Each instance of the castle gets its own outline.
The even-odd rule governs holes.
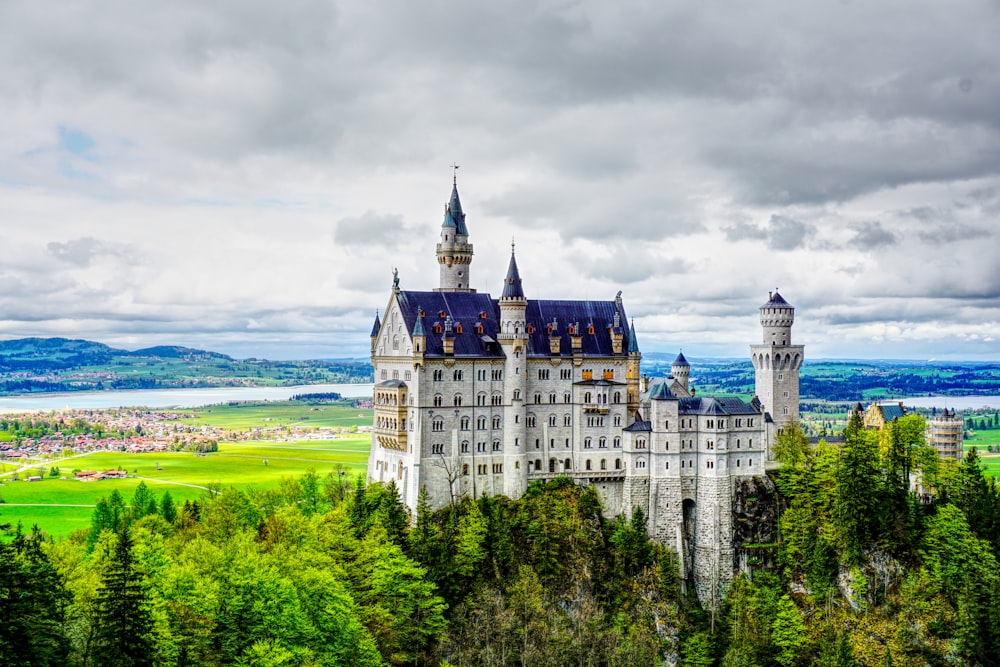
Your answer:
[[[669,378],[641,378],[641,357],[634,324],[630,325],[621,294],[608,301],[539,300],[527,297],[513,249],[499,299],[470,288],[473,248],[455,182],[436,247],[440,286],[430,291],[401,290],[396,276],[388,302],[371,331],[371,356],[375,374],[373,442],[368,465],[369,480],[395,482],[406,505],[415,509],[420,488],[426,488],[433,506],[441,507],[462,497],[502,494],[517,499],[532,481],[564,476],[596,489],[610,515],[644,510],[651,537],[678,550],[685,579],[693,581],[699,597],[714,596],[717,584],[732,577],[735,558],[733,539],[733,493],[737,479],[762,476],[776,429],[799,420],[799,374],[804,346],[791,344],[794,309],[775,290],[759,311],[764,340],[751,348],[757,396],[749,403],[737,398],[696,396],[689,386],[690,366],[682,353],[674,360]]]

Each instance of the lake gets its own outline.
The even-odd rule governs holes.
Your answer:
[[[881,403],[890,404],[902,401],[904,406],[911,407],[929,408],[936,407],[940,409],[944,408],[961,410],[966,409],[977,409],[981,408],[1000,409],[1000,396],[923,396],[879,401]]]
[[[191,388],[55,393],[0,397],[0,413],[59,410],[64,409],[95,409],[140,406],[151,408],[188,408],[237,401],[284,401],[297,394],[337,392],[346,398],[372,398],[373,383],[358,384],[323,384],[282,387],[239,387]]]

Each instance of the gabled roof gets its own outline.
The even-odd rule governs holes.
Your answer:
[[[906,409],[897,403],[895,404],[879,404],[878,407],[880,410],[884,419],[887,423],[899,418],[906,416]]]
[[[420,325],[426,333],[426,356],[445,356],[442,341],[446,318],[451,317],[455,357],[486,357],[501,358],[505,355],[495,341],[499,331],[499,309],[488,294],[469,292],[419,292],[402,290],[396,295],[407,331],[413,336],[420,310],[424,313]],[[438,334],[433,329],[439,323],[443,332]],[[483,325],[483,335],[477,332],[477,325]],[[461,334],[457,331],[461,324]]]
[[[576,335],[581,336],[582,352],[584,356],[615,356],[611,332],[618,307],[615,301],[595,301],[529,300],[526,310],[526,323],[534,327],[534,331],[528,335],[528,356],[550,356],[550,350],[548,326],[555,322],[552,335],[558,335],[561,339],[561,351],[563,355],[572,356],[571,337],[568,330],[570,326],[578,327]],[[594,334],[588,333],[592,325]]]

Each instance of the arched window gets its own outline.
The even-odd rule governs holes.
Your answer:
[[[613,447],[616,448],[621,448],[621,438],[619,437],[615,437],[613,441]]]
[[[469,441],[466,440],[461,442],[461,452],[464,453],[469,453],[470,445]]]
[[[461,406],[462,404],[462,396],[459,394],[455,394],[453,400],[453,405],[456,406]]]
[[[483,430],[486,429],[487,420],[485,416],[479,416],[477,419],[477,429]]]
[[[552,458],[549,462],[549,470],[550,474],[555,472],[556,463],[556,459]]]
[[[592,396],[591,392],[586,392],[584,395],[584,402],[586,403],[590,403],[592,398]]]
[[[568,458],[564,460],[564,470],[568,471],[572,469],[571,459]]]
[[[589,449],[592,448],[592,440],[589,436],[584,439],[584,445],[583,445],[585,449]]]
[[[468,476],[469,474],[469,465],[467,464],[463,464],[462,471],[463,476]]]
[[[500,416],[494,416],[492,420],[492,428],[495,429],[499,429],[501,425],[501,420]]]
[[[513,391],[513,400],[521,400],[521,392],[518,388]]]
[[[467,416],[465,416],[461,418],[461,430],[469,430],[470,426],[470,418]]]
[[[453,373],[453,380],[455,381],[459,381],[463,380],[463,371],[459,369],[456,369]]]
[[[602,436],[599,439],[599,448],[607,448],[607,446],[606,437]]]
[[[435,407],[440,407],[442,404],[443,398],[440,394],[436,394],[433,399],[433,403]]]
[[[620,391],[616,391],[613,396],[614,403],[616,404],[621,403],[621,393]]]
[[[589,471],[592,470],[591,460],[587,459],[585,462],[585,470]]]
[[[435,418],[432,422],[432,431],[440,432],[444,430],[444,420],[441,418]]]
[[[549,418],[548,423],[549,421],[549,426],[554,427],[557,425],[557,419],[556,415],[550,415]]]
[[[619,459],[615,459],[615,469],[617,470],[621,469],[621,460]]]
[[[607,463],[606,459],[601,459],[600,464],[600,470],[606,470],[607,468]]]

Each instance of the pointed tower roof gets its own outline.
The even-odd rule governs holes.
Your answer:
[[[691,366],[684,356],[681,351],[672,363],[672,366],[689,367]]]
[[[370,335],[373,339],[375,337],[379,334],[381,328],[381,324],[378,312],[376,312],[373,326],[372,331]]]
[[[629,332],[628,353],[631,354],[635,353],[639,353],[639,351],[635,329],[635,328],[633,319]]]
[[[773,293],[769,293],[769,301],[761,307],[782,307],[789,308],[793,307],[780,295],[776,289]]]
[[[512,242],[512,251],[501,297],[505,299],[524,299],[525,297],[514,253],[514,246]]]
[[[422,310],[419,305],[416,310],[416,316],[412,334],[414,336],[425,336],[425,332],[423,324],[423,318],[421,315]]]
[[[465,222],[465,215],[462,208],[457,188],[457,179],[453,181],[453,188],[449,202],[446,206],[442,227],[456,227],[456,234],[468,236],[468,232]]]

